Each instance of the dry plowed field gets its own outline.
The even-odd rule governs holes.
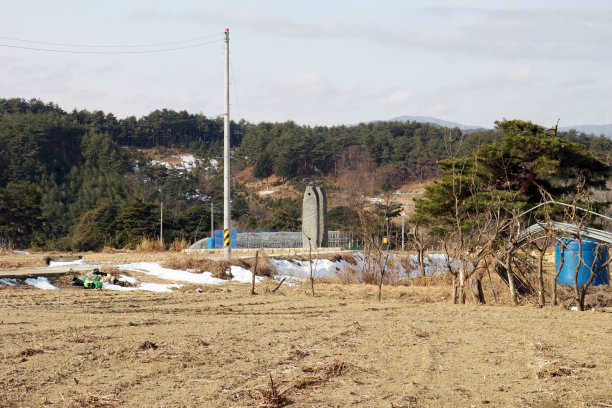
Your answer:
[[[598,311],[578,313],[557,308],[451,305],[440,300],[448,295],[447,287],[385,288],[382,303],[375,300],[375,287],[366,285],[317,284],[317,297],[311,297],[307,287],[281,287],[282,295],[270,295],[271,283],[259,285],[256,296],[249,295],[249,285],[231,283],[217,287],[187,287],[182,291],[170,293],[91,291],[70,287],[65,284],[60,291],[42,291],[29,287],[4,287],[0,292],[0,405],[4,407],[343,407],[351,406],[364,407],[612,407],[612,314]]]

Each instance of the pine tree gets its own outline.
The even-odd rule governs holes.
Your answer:
[[[256,163],[254,167],[253,172],[254,177],[262,180],[266,179],[272,175],[274,163],[273,164],[272,158],[269,152],[266,149],[260,156]]]

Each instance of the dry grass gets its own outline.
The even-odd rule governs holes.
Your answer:
[[[151,239],[147,237],[143,237],[140,243],[136,246],[135,251],[138,252],[160,252],[165,250],[164,245],[159,240]]]
[[[357,261],[353,255],[351,254],[347,254],[349,255],[339,255],[339,257],[349,264],[355,266],[357,265]]]
[[[285,394],[287,390],[279,392],[274,382],[271,374],[269,374],[269,380],[268,387],[260,390],[261,395],[264,401],[265,407],[282,407],[288,405],[290,401]]]
[[[182,292],[208,293],[217,293],[226,292],[230,294],[231,290],[227,288],[215,285],[188,284],[184,284],[179,288],[175,289],[175,291]]]
[[[300,377],[279,389],[274,382],[271,374],[269,374],[269,381],[267,387],[260,389],[259,391],[264,401],[265,407],[282,407],[291,403],[290,395],[297,390],[311,390],[320,387],[335,377],[352,374],[354,372],[358,371],[362,372],[362,370],[357,370],[355,365],[351,363],[337,360],[326,364],[317,363],[302,368],[302,372],[309,374]]]
[[[610,313],[598,312],[577,313],[550,307],[481,307],[443,304],[441,296],[448,296],[449,286],[383,286],[383,301],[375,301],[376,288],[370,285],[335,283],[315,285],[316,298],[299,286],[281,288],[286,296],[250,296],[249,285],[234,283],[214,287],[215,291],[162,293],[64,290],[60,291],[1,290],[5,312],[0,325],[0,362],[0,406],[119,406],[275,407],[290,403],[290,407],[335,406],[367,407],[560,406],[591,406],[610,402],[611,351],[605,345],[611,342]],[[45,351],[26,358],[16,356],[27,346]],[[557,405],[543,405],[553,397]],[[427,303],[427,299],[438,297],[437,303]],[[146,341],[159,346],[155,351]],[[256,290],[262,295],[263,283]]]
[[[26,347],[16,354],[16,357],[27,357],[35,355],[44,352],[44,349],[41,347],[35,347],[37,348],[31,347]]]
[[[264,250],[261,250],[260,249],[256,276],[272,277],[277,273],[276,268],[267,255]],[[254,268],[254,259],[252,259],[253,266]],[[253,268],[250,269],[253,270]]]
[[[194,259],[174,259],[164,262],[163,266],[171,269],[186,270],[190,270],[196,273],[210,272],[214,277],[227,280],[231,280],[232,276],[230,272],[230,267],[233,265],[249,268],[249,264],[245,260],[236,259],[227,261],[223,260],[219,261],[207,259]]]
[[[159,347],[154,343],[153,342],[146,340],[148,341],[143,341],[143,342],[139,344],[138,349],[143,351],[146,350],[155,350]]]
[[[190,244],[188,241],[183,238],[176,238],[169,246],[169,251],[177,252],[181,252],[184,248],[185,249],[189,248]]]
[[[71,333],[67,340],[74,343],[94,343],[100,340],[107,340],[111,338],[110,336],[102,336],[96,335],[92,332],[85,334],[81,333],[81,331],[77,329],[73,329]]]
[[[534,356],[529,363],[529,367],[533,372],[534,377],[537,379],[544,379],[557,377],[574,376],[579,375],[587,370],[585,367],[579,367],[575,364],[556,352],[553,347],[540,341],[531,343],[534,352]]]
[[[395,284],[405,286],[420,286],[424,287],[433,286],[450,286],[452,281],[452,277],[448,274],[443,274],[428,276],[418,276],[413,278],[400,280]]]
[[[5,254],[0,254],[0,270],[8,270],[31,267],[45,266],[43,259],[40,255],[32,254],[18,254],[9,253]]]
[[[0,393],[0,406],[6,408],[15,408],[23,406],[23,401],[26,396],[26,391],[10,390],[2,390]]]
[[[102,408],[115,407],[119,406],[123,402],[113,394],[108,395],[92,394],[86,394],[81,396],[74,398],[68,401],[64,406],[66,408]]]
[[[347,375],[352,373],[356,371],[364,371],[359,369],[352,363],[338,360],[335,360],[331,362],[326,364],[314,364],[306,367],[301,370],[308,373],[315,373],[324,377],[327,379],[343,375]]]

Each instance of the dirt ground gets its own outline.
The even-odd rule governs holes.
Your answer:
[[[249,295],[250,286],[234,283],[213,287],[190,285],[175,293],[89,291],[70,286],[66,276],[55,282],[62,290],[48,292],[25,286],[0,288],[0,405],[4,407],[283,407],[558,407],[612,407],[612,314],[598,311],[578,313],[558,308],[449,305],[447,287],[384,287],[382,303],[376,302],[374,285],[317,283],[314,299],[306,286],[281,287],[282,295],[271,295],[272,281],[258,284],[256,296]]]

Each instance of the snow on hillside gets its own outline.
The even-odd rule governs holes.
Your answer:
[[[170,156],[168,161],[160,160],[152,160],[151,163],[155,165],[161,165],[169,169],[173,169],[184,170],[188,172],[192,172],[198,164],[201,164],[202,160],[196,158],[194,155],[190,154],[188,155],[174,155]]]

